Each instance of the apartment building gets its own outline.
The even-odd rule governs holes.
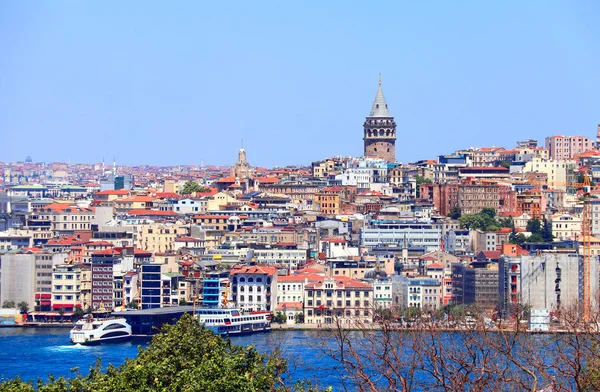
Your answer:
[[[319,281],[309,283],[305,285],[305,295],[304,306],[305,322],[311,324],[331,324],[339,320],[342,324],[347,324],[359,322],[372,322],[374,309],[373,286],[367,283],[354,279],[342,276],[328,276]]]

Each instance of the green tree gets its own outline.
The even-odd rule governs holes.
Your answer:
[[[491,211],[483,211],[478,214],[467,214],[463,215],[458,219],[461,226],[467,229],[477,229],[485,231],[497,231],[500,227],[498,223],[495,219],[495,212],[492,208]]]
[[[2,308],[15,308],[15,301],[13,301],[5,300],[2,305]]]
[[[533,234],[540,234],[541,236],[541,223],[539,219],[532,219],[527,222],[526,231],[527,231]]]
[[[273,318],[273,321],[280,324],[285,324],[287,321],[286,315],[282,312],[276,312]]]
[[[296,325],[297,324],[303,324],[305,319],[303,313],[297,313],[294,317]]]
[[[448,217],[455,220],[460,218],[461,216],[461,210],[458,206],[453,206],[448,214]]]
[[[541,232],[544,242],[548,242],[552,241],[554,237],[552,233],[552,225],[548,222],[546,218],[544,216]]]
[[[483,208],[479,214],[490,219],[495,219],[496,217],[496,210],[493,208]]]
[[[419,175],[415,175],[416,187],[416,197],[419,198],[420,198],[420,186],[423,184],[427,184],[432,183],[432,180],[423,176]]]
[[[516,244],[520,246],[524,244],[526,240],[525,234],[521,233],[517,233],[514,229],[509,236],[509,242],[513,244]]]
[[[22,301],[18,303],[17,306],[19,309],[21,314],[25,314],[29,312],[29,305],[26,301]]]
[[[187,301],[183,298],[179,300],[179,306],[186,306],[188,305]]]
[[[127,304],[127,308],[132,309],[138,310],[139,309],[139,305],[137,301],[135,299]]]
[[[509,217],[504,218],[500,219],[499,223],[501,227],[506,228],[514,228],[514,222],[513,218],[509,216]]]
[[[526,238],[526,242],[531,243],[538,243],[545,242],[543,236],[539,233],[535,233],[530,236]]]
[[[201,186],[197,183],[193,181],[189,181],[184,184],[183,190],[182,188],[181,194],[185,195],[194,193],[195,192],[207,192],[209,189]]]

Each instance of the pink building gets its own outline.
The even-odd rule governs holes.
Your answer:
[[[548,149],[550,159],[559,160],[572,159],[577,155],[593,149],[594,145],[593,141],[586,137],[582,136],[550,136],[545,139],[545,144],[547,151]]]

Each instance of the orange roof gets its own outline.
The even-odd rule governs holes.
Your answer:
[[[310,282],[318,281],[324,279],[324,276],[313,273],[303,273],[301,274],[297,274],[285,276],[278,276],[278,283],[300,283],[306,280]],[[320,270],[319,272],[323,274]]]
[[[282,302],[277,305],[276,309],[279,310],[301,310],[303,307],[302,303],[298,302]]]
[[[231,177],[224,177],[220,178],[214,182],[222,183],[235,182],[236,180],[237,179],[233,176],[229,176]]]
[[[90,208],[82,208],[74,205],[58,203],[54,203],[42,207],[37,210],[41,211],[46,210],[50,210],[58,212],[93,212],[94,210]],[[71,211],[66,211],[66,210],[70,210]]]
[[[199,197],[212,196],[218,193],[218,190],[215,188],[208,188],[211,189],[207,192],[196,192],[196,196]]]
[[[149,210],[144,209],[133,209],[135,210],[131,210],[126,214],[133,216],[175,216],[179,215],[176,212],[172,211]]]
[[[258,180],[261,183],[278,183],[279,181],[279,179],[275,177],[258,177],[254,179]]]
[[[330,238],[325,238],[321,240],[322,242],[339,243],[345,243],[347,242],[345,239],[337,237],[328,237]]]
[[[254,266],[234,266],[231,270],[229,275],[248,274],[266,275],[271,276],[275,274],[277,270],[275,268],[259,265]]]
[[[182,196],[176,193],[170,192],[157,192],[156,195],[157,198],[163,199],[167,198],[176,199],[181,199]]]

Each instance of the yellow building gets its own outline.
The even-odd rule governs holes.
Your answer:
[[[207,211],[217,211],[221,210],[221,206],[224,206],[230,203],[236,202],[237,200],[236,198],[224,192],[221,192],[209,197],[207,201]]]
[[[181,236],[185,236],[189,235],[189,230],[188,226],[173,224],[153,223],[151,224],[142,224],[134,226],[135,236],[135,246],[143,250],[155,253],[160,252],[175,251],[175,239]]]

